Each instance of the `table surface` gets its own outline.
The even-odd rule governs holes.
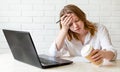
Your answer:
[[[96,66],[90,63],[82,62],[78,60],[75,60],[75,58],[73,64],[62,66],[56,67],[45,69],[38,68],[27,64],[25,63],[20,62],[16,60],[15,60],[11,54],[1,54],[0,57],[0,71],[3,72],[120,72],[120,60],[117,60],[113,62],[111,62],[111,65],[106,65],[98,67],[100,66]],[[67,58],[65,59],[73,60],[73,57],[69,58]]]

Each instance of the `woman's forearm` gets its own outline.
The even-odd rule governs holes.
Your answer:
[[[56,39],[56,44],[58,52],[62,47],[64,43],[65,37],[66,39],[67,31],[68,30],[61,29]]]

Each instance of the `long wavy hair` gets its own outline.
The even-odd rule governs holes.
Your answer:
[[[89,31],[91,34],[91,36],[94,36],[95,32],[96,30],[97,32],[96,26],[91,22],[86,19],[86,14],[78,7],[72,4],[71,4],[64,6],[65,7],[61,10],[60,15],[60,19],[64,14],[73,13],[80,19],[80,20],[84,22],[84,29]],[[69,29],[68,31],[67,38],[70,42],[72,39],[73,38],[77,39],[75,40],[80,40],[78,36],[78,34],[73,32]],[[60,30],[62,28],[61,21],[60,23]]]

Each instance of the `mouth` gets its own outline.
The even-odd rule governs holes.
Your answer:
[[[79,29],[81,28],[77,28],[77,29],[74,30],[76,31],[81,30]]]

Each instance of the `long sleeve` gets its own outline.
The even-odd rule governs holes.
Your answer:
[[[56,57],[60,57],[66,53],[67,51],[67,47],[65,43],[65,41],[63,45],[63,46],[59,52],[57,49],[56,42],[54,41],[49,49],[49,51],[50,55]]]
[[[103,27],[100,27],[99,36],[100,34],[99,38],[100,36],[100,44],[103,50],[104,49],[105,49],[109,51],[112,51],[115,55],[113,59],[113,60],[116,59],[117,53],[112,44],[111,41],[108,31],[105,26],[101,26]]]

